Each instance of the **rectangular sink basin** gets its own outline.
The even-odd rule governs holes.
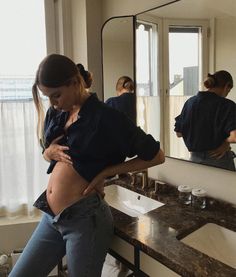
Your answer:
[[[208,223],[203,226],[197,230],[193,232],[181,240],[182,242],[203,253],[211,257],[232,267],[232,268],[236,268],[236,232],[232,231],[228,229],[213,223]]]
[[[122,187],[118,185],[113,184],[105,187],[105,199],[108,203],[111,206],[127,214],[132,217],[137,217],[150,211],[160,207],[164,205],[164,204],[156,200],[147,197],[130,190]]]

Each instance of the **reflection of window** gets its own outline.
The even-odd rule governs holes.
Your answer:
[[[200,55],[201,51],[200,45],[201,35],[201,27],[171,26],[169,28],[169,87],[170,95],[195,95],[199,88]]]
[[[39,63],[46,54],[46,42],[45,19],[45,14],[44,1],[36,1],[28,0],[14,1],[1,1],[0,6],[0,31],[1,35],[0,68],[0,100],[7,100],[32,98],[31,89],[37,67]]]
[[[136,92],[138,96],[156,96],[158,92],[157,85],[157,25],[145,22],[137,22],[136,31]]]
[[[176,139],[176,135],[174,131],[175,117],[180,113],[183,106],[187,99],[193,95],[196,95],[200,87],[202,71],[203,71],[202,64],[202,27],[194,26],[174,25],[170,25],[169,28],[168,40],[169,44],[169,96],[167,100],[169,113],[169,122],[167,123],[169,127],[169,140],[168,138],[169,146],[170,156],[185,158],[189,158],[189,153],[182,139]]]

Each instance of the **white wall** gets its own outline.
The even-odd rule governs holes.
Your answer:
[[[115,41],[106,41],[103,48],[105,53],[103,61],[104,67],[104,80],[109,80],[109,82],[105,81],[104,86],[104,95],[105,100],[110,97],[116,96],[116,85],[118,78],[124,75],[131,76],[129,77],[133,78],[133,52],[132,43],[128,42],[120,41],[121,42]]]
[[[94,75],[93,84],[90,90],[97,92],[98,96],[102,99],[102,76],[101,53],[101,32],[102,22],[101,18],[102,14],[102,7],[101,0],[71,0],[67,2],[71,4],[71,15],[72,35],[73,55],[73,59],[76,63],[80,62]]]
[[[236,37],[234,33],[235,32],[236,24],[236,17],[228,17],[226,18],[216,19],[215,24],[215,46],[216,44],[215,51],[215,69],[217,70],[221,70],[223,69],[229,71],[232,75],[234,79],[234,83],[236,83],[236,60],[235,56],[236,42]],[[234,84],[234,87],[229,94],[227,98],[232,99],[235,103],[236,101],[236,88]]]
[[[40,217],[38,217],[30,219],[27,217],[22,217],[24,218],[9,219],[5,218],[1,218],[0,221],[0,253],[4,253],[9,254],[14,250],[16,249],[23,248],[24,247],[31,236],[39,221]]]
[[[151,9],[167,3],[173,2],[173,0],[147,0],[149,1],[143,0],[118,0],[120,1],[114,0],[102,0],[103,10],[103,19],[104,23],[108,18],[115,16],[124,15],[134,15],[145,10]]]
[[[86,22],[87,18],[86,13],[86,1],[84,0],[71,0],[71,4],[72,24],[72,36],[73,54],[73,58],[76,63],[82,63],[85,67],[86,68],[88,67],[87,54],[87,31]]]
[[[235,87],[236,79],[236,60],[235,56],[236,42],[236,37],[233,33],[236,27],[236,17],[222,17],[224,18],[219,18],[215,20],[215,43],[216,47],[215,48],[215,71],[223,69],[229,71],[233,77],[234,81],[234,86],[227,97],[232,100],[236,103],[236,85]],[[236,144],[232,144],[232,150],[236,153]]]

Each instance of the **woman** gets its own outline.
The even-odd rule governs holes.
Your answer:
[[[76,64],[63,55],[52,54],[46,57],[40,64],[36,76],[36,80],[33,86],[33,97],[39,117],[38,137],[43,140],[45,146],[44,157],[51,162],[47,173],[51,173],[46,191],[37,199],[34,205],[44,212],[42,219],[25,248],[20,258],[11,272],[9,277],[36,277],[46,276],[57,264],[60,259],[66,254],[69,277],[87,276],[92,277],[101,276],[102,267],[113,235],[113,225],[111,213],[108,205],[103,198],[103,190],[104,180],[110,176],[150,167],[164,162],[164,155],[158,142],[137,127],[121,113],[107,106],[98,100],[95,94],[91,94],[86,91],[83,80],[80,75]],[[41,125],[42,117],[39,90],[50,99],[51,105],[47,112],[44,122],[44,134],[41,138]],[[137,157],[125,162],[126,157],[133,157]]]
[[[191,160],[195,162],[223,168],[230,170],[235,171],[234,159],[235,155],[230,149],[230,143],[236,143],[236,104],[232,101],[225,98],[233,87],[233,80],[231,74],[223,70],[216,72],[213,74],[209,74],[204,82],[204,84],[207,89],[206,91],[200,91],[197,95],[192,97],[186,101],[180,115],[176,117],[175,130],[178,137],[183,137],[186,146],[191,153]]]
[[[123,76],[118,79],[116,86],[116,91],[117,95],[116,97],[112,97],[106,100],[106,104],[122,112],[124,112],[136,125],[136,98],[134,92],[134,83],[132,79],[127,76]]]

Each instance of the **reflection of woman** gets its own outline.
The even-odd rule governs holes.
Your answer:
[[[234,153],[230,149],[229,143],[236,143],[236,104],[232,101],[225,98],[233,87],[233,80],[231,74],[223,70],[208,75],[204,83],[204,84],[208,91],[200,91],[197,95],[192,97],[186,101],[180,115],[176,117],[175,130],[178,137],[183,137],[186,146],[191,153],[191,160],[198,163],[211,165],[235,171],[234,158]]]
[[[51,147],[57,146],[57,154],[51,162],[47,173],[51,173],[46,191],[37,199],[34,205],[44,212],[42,219],[10,274],[10,277],[20,276],[25,277],[37,276],[42,277],[47,276],[65,254],[67,258],[67,264],[70,277],[87,276],[101,277],[102,266],[113,235],[113,223],[109,207],[99,193],[103,191],[104,179],[114,175],[144,169],[164,162],[164,155],[158,142],[137,127],[121,113],[99,101],[95,94],[87,93],[77,67],[70,59],[61,55],[53,54],[46,57],[39,66],[33,88],[33,97],[40,119],[42,105],[40,99],[38,89],[49,98],[51,106],[48,110],[44,123],[44,132],[43,139],[46,148],[44,153],[49,152]],[[138,156],[125,162],[126,157],[131,157]],[[41,137],[40,127],[37,135]]]
[[[106,104],[118,110],[124,112],[136,125],[136,100],[134,92],[134,83],[132,79],[127,76],[123,76],[118,79],[116,86],[116,91],[117,95],[118,96],[107,99]]]

